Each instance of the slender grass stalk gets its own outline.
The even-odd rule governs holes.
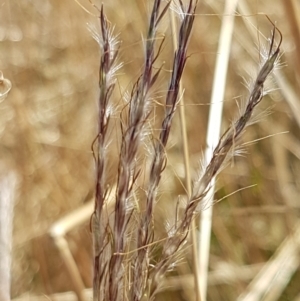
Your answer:
[[[187,135],[186,118],[182,82],[180,82],[179,88],[179,92],[181,96],[180,104],[179,108],[180,122],[181,133],[182,139],[183,152],[185,175],[185,184],[187,191],[188,197],[190,197],[192,193],[191,177],[190,168],[190,159],[188,141]],[[194,281],[196,297],[196,301],[201,301],[200,284],[200,274],[198,257],[197,240],[197,236],[196,223],[193,219],[193,224],[191,230],[191,235],[193,255],[194,269]],[[172,33],[173,45],[174,50],[178,46],[178,42],[176,34],[177,31],[174,13],[174,10],[170,10],[170,16]]]
[[[220,134],[224,96],[228,65],[232,36],[234,24],[234,14],[238,0],[227,0],[225,2],[224,15],[222,19],[221,31],[220,32],[217,60],[214,74],[214,78],[212,92],[207,134],[207,146],[205,154],[205,158],[206,162],[209,162],[213,156],[213,149],[218,142]],[[201,297],[202,301],[206,301],[208,269],[210,248],[210,241],[212,218],[213,207],[211,204],[213,198],[215,181],[212,177],[211,188],[204,202],[208,205],[207,209],[201,212],[199,245],[198,246],[200,254],[199,266],[200,274],[200,279]]]

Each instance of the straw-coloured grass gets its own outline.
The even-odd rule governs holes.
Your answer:
[[[80,300],[84,299],[83,287],[93,288],[93,300],[205,300],[205,294],[195,288],[201,276],[191,246],[196,245],[195,254],[202,251],[189,236],[191,229],[197,236],[199,213],[215,202],[212,218],[210,259],[206,262],[208,267],[207,300],[247,300],[258,292],[268,300],[295,299],[297,294],[297,244],[290,243],[298,234],[297,224],[299,187],[299,105],[297,100],[299,72],[296,67],[298,58],[294,47],[297,36],[297,14],[289,16],[292,7],[297,11],[296,1],[286,1],[284,11],[277,2],[252,3],[240,0],[237,6],[228,66],[223,115],[219,140],[211,149],[212,156],[205,161],[202,156],[206,148],[206,132],[214,66],[221,50],[217,48],[223,11],[223,2],[165,1],[104,1],[102,7],[97,1],[70,1],[18,2],[13,0],[4,5],[0,35],[2,50],[0,55],[3,78],[12,85],[1,103],[2,117],[0,122],[2,153],[5,163],[1,178],[5,178],[6,170],[11,170],[19,183],[12,186],[15,205],[11,286],[13,299],[28,291],[29,296],[74,291]],[[215,176],[217,180],[215,193],[207,204],[207,199]],[[281,60],[288,66],[276,71],[284,49]],[[290,254],[290,259],[285,266],[282,254]],[[241,77],[246,77],[248,92],[241,82]],[[171,26],[172,14],[176,23]],[[270,279],[269,283],[260,279]]]

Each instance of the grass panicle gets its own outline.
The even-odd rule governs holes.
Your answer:
[[[140,267],[133,273],[135,274],[134,279],[140,278],[141,270],[139,269],[149,261],[149,247],[147,246],[153,242],[153,208],[155,204],[158,186],[161,178],[161,174],[165,167],[166,163],[165,150],[168,140],[174,115],[179,98],[180,83],[187,58],[187,48],[194,20],[197,1],[190,1],[186,11],[182,5],[181,7],[182,10],[181,15],[183,16],[179,30],[178,47],[176,51],[175,51],[171,77],[165,101],[165,112],[162,123],[159,137],[154,146],[154,150],[150,170],[149,183],[147,189],[147,209],[142,217],[138,232],[138,254],[135,266]],[[153,278],[151,282],[153,287],[157,288],[159,285],[159,270],[153,269],[155,270],[149,272]],[[152,288],[150,289],[150,299],[154,296],[157,290]],[[150,268],[149,265],[146,270]],[[132,282],[136,285],[135,281]]]
[[[157,139],[152,141],[150,156],[149,171],[144,197],[136,194],[136,184],[141,174],[139,163],[139,151],[142,147],[143,134],[149,122],[152,108],[150,90],[155,84],[162,69],[154,66],[161,52],[164,39],[156,46],[158,26],[170,6],[170,1],[163,6],[161,0],[155,0],[149,22],[145,48],[144,66],[141,75],[133,86],[129,99],[121,113],[120,120],[121,141],[119,155],[117,181],[113,217],[108,217],[105,209],[108,192],[105,175],[106,164],[105,157],[107,142],[107,131],[110,119],[109,103],[111,100],[115,82],[114,73],[119,67],[116,63],[119,49],[117,41],[101,7],[100,16],[101,36],[94,35],[101,48],[99,79],[100,93],[98,107],[98,133],[93,145],[97,179],[96,183],[95,210],[91,218],[94,246],[94,300],[118,301],[127,299],[137,301],[144,299],[153,300],[159,290],[162,278],[173,265],[186,240],[195,212],[202,206],[202,202],[209,190],[211,181],[220,171],[231,155],[245,128],[250,124],[254,109],[260,102],[264,94],[264,84],[278,59],[282,37],[280,32],[274,24],[267,58],[259,71],[244,109],[239,117],[223,134],[213,152],[213,156],[199,179],[195,180],[193,191],[189,197],[182,215],[168,231],[168,237],[163,241],[160,255],[153,259],[153,247],[155,243],[154,222],[154,212],[161,175],[166,166],[166,149],[174,115],[179,102],[180,84],[187,59],[187,49],[194,23],[197,1],[190,0],[186,6],[180,0],[176,8],[180,18],[177,47],[174,54],[172,70],[165,98],[163,118]],[[280,41],[276,47],[275,34],[280,34]]]
[[[125,239],[128,237],[130,220],[134,209],[128,210],[133,193],[134,184],[139,175],[140,171],[135,165],[145,123],[149,114],[148,108],[149,104],[149,91],[155,82],[160,71],[153,73],[153,67],[159,53],[155,55],[155,48],[157,28],[160,21],[167,10],[169,4],[162,8],[162,1],[156,0],[154,3],[149,24],[145,49],[145,62],[142,74],[135,85],[131,93],[131,98],[128,105],[128,115],[125,122],[121,123],[122,140],[119,161],[114,223],[113,229],[114,233],[114,240],[113,247],[114,253],[111,258],[109,268],[109,279],[110,300],[121,300],[125,293],[125,286],[122,286],[123,281],[130,281],[125,278],[124,256],[123,254],[129,246],[131,242]],[[148,267],[144,265],[144,255],[138,254],[134,269],[132,282],[133,287],[131,291],[132,300],[140,300],[144,292],[144,284],[147,277],[145,270]],[[144,236],[148,235],[141,228],[138,239],[140,245],[149,240]]]
[[[108,227],[108,218],[106,212],[103,212],[108,192],[105,181],[105,176],[106,162],[105,158],[107,139],[107,131],[110,119],[109,102],[115,86],[114,75],[115,71],[120,67],[116,65],[116,60],[118,53],[118,42],[115,38],[104,13],[102,5],[100,12],[100,21],[101,35],[99,36],[94,32],[93,34],[100,47],[101,53],[99,75],[99,84],[100,92],[98,104],[98,133],[92,145],[92,149],[94,156],[96,167],[96,176],[95,207],[94,212],[91,218],[91,225],[93,236],[94,268],[93,287],[93,300],[102,300],[108,297],[105,294],[109,285],[105,276],[108,272],[108,267],[111,251],[109,235],[107,235]]]

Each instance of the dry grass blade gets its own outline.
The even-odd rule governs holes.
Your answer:
[[[68,243],[64,236],[72,229],[75,227],[77,227],[88,220],[93,210],[93,202],[89,202],[80,208],[74,211],[68,215],[62,218],[54,223],[49,230],[49,233],[58,249],[60,254],[63,259],[70,278],[73,284],[74,290],[79,301],[85,300],[83,294],[84,286],[83,281],[80,275],[78,268],[70,250]]]
[[[221,30],[219,38],[218,53],[220,53],[217,58],[214,74],[214,78],[211,98],[211,102],[206,140],[207,144],[205,155],[206,162],[209,162],[213,156],[212,151],[218,141],[220,135],[223,105],[228,64],[235,18],[234,13],[237,5],[237,1],[232,1],[225,1],[224,16],[222,20]],[[213,206],[209,206],[207,209],[201,212],[200,229],[198,248],[199,256],[199,266],[198,268],[200,276],[201,300],[205,301],[207,293],[207,278],[210,247],[210,241]],[[210,185],[211,185],[211,189],[207,198],[208,199],[203,201],[208,204],[211,204],[214,192],[214,178],[212,177]]]
[[[185,111],[183,90],[182,86],[182,82],[180,82],[179,91],[180,95],[182,95],[180,102],[181,104],[179,108],[180,122],[181,133],[182,139],[182,144],[184,164],[185,176],[185,184],[187,191],[187,195],[190,196],[192,192],[191,181],[190,162],[190,158],[188,142],[187,126],[186,119],[186,115]],[[194,279],[196,298],[197,301],[201,301],[200,292],[200,279],[198,266],[199,266],[198,260],[197,237],[197,233],[196,224],[193,224],[191,231],[191,238],[193,246],[193,251],[194,273]],[[176,35],[177,29],[175,18],[175,14],[172,9],[170,12],[170,20],[172,31],[172,35],[173,45],[174,51],[178,46],[178,40]]]
[[[245,292],[244,292],[239,296],[238,301],[253,301],[264,300],[273,301],[278,300],[290,279],[297,269],[299,265],[299,259],[298,255],[300,247],[300,226],[298,222],[293,233],[281,244],[272,258],[265,264],[257,275],[249,285]]]

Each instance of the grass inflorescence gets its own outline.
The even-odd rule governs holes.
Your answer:
[[[157,39],[158,27],[169,9],[170,2],[164,3],[160,0],[155,0],[149,21],[145,43],[144,64],[142,72],[129,94],[130,98],[121,110],[119,123],[121,135],[113,213],[108,215],[106,208],[109,191],[106,181],[105,171],[107,167],[106,152],[108,140],[108,130],[110,119],[109,103],[113,102],[112,97],[116,79],[116,71],[122,66],[118,63],[119,43],[105,15],[103,5],[100,10],[100,35],[94,34],[101,50],[99,77],[98,132],[92,147],[96,166],[96,178],[95,209],[90,221],[93,235],[94,266],[93,297],[94,301],[107,300],[113,301],[124,300],[153,300],[160,288],[161,280],[173,264],[187,239],[194,215],[201,208],[203,200],[209,191],[211,182],[229,160],[245,129],[251,122],[254,110],[264,97],[264,83],[273,70],[279,56],[282,37],[280,32],[274,24],[267,58],[262,65],[254,82],[244,109],[237,118],[223,134],[213,152],[212,158],[205,167],[200,177],[194,180],[193,190],[179,216],[176,211],[177,220],[167,234],[167,238],[160,242],[161,246],[160,253],[154,255],[153,246],[155,242],[154,219],[155,208],[161,176],[167,164],[166,150],[174,115],[180,100],[180,84],[188,57],[187,51],[195,17],[197,1],[190,0],[186,6],[179,0],[176,10],[180,15],[177,48],[174,53],[169,85],[163,98],[164,114],[158,135],[147,147],[150,151],[144,194],[139,196],[135,190],[142,171],[139,162],[140,150],[143,146],[143,136],[151,121],[153,106],[151,94],[163,68],[155,66],[166,39]],[[276,43],[276,33],[281,38]]]

